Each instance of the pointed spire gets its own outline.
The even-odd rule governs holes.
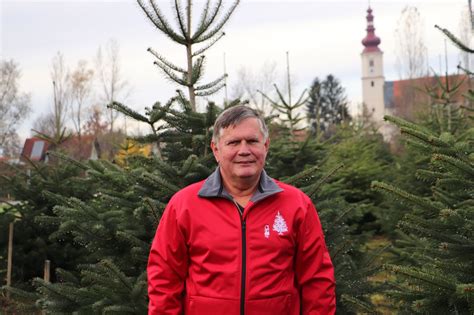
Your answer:
[[[362,40],[362,43],[365,47],[363,51],[363,53],[367,52],[371,52],[380,51],[379,47],[378,46],[381,42],[380,38],[375,35],[375,28],[373,24],[374,17],[372,14],[372,10],[369,5],[367,12],[368,13],[366,17],[367,21],[367,27],[366,29],[367,33],[366,37]]]

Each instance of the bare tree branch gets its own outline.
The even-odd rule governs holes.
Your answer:
[[[101,53],[103,48],[99,47],[95,61],[97,74],[96,77],[101,87],[100,100],[103,103],[107,105],[113,102],[125,102],[129,96],[130,92],[130,87],[128,81],[124,79],[121,71],[120,58],[120,52],[119,45],[116,40],[110,39],[105,47],[105,54]],[[111,132],[113,132],[119,115],[119,112],[109,108],[106,115],[108,124]]]
[[[8,61],[2,60],[0,63],[0,156],[13,156],[18,153],[19,147],[19,138],[17,133],[17,129],[23,120],[27,117],[31,110],[30,99],[30,95],[19,91],[19,85],[18,81],[21,75],[18,65],[12,60]]]
[[[87,62],[81,59],[78,63],[77,67],[72,73],[70,77],[71,93],[72,100],[71,115],[72,121],[76,131],[80,138],[82,134],[83,122],[84,116],[87,111],[85,107],[89,105],[90,97],[92,90],[92,81],[94,73],[92,69],[87,69]]]
[[[424,76],[428,74],[427,59],[427,48],[425,44],[423,32],[423,23],[419,12],[417,8],[413,6],[406,6],[402,11],[401,15],[398,21],[398,25],[395,31],[397,63],[400,79],[411,79]]]

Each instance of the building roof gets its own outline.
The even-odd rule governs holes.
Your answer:
[[[455,85],[460,85],[458,89],[450,94],[451,101],[462,103],[465,101],[463,95],[469,90],[470,80],[467,75],[456,74],[452,75],[439,77],[433,76],[428,76],[419,78],[394,81],[386,81],[384,85],[384,107],[391,110],[396,114],[400,115],[405,118],[413,118],[414,113],[421,111],[437,100],[437,98],[441,100],[443,92],[440,83],[444,86],[448,85],[452,89]],[[427,90],[431,91],[432,96],[428,95]]]
[[[102,135],[91,135],[71,136],[59,144],[52,144],[40,138],[36,137],[26,139],[21,155],[20,160],[24,162],[27,160],[38,161],[48,161],[50,157],[46,158],[47,151],[58,151],[76,160],[82,161],[84,160],[103,159],[112,160],[117,152],[119,143],[122,142],[125,136],[120,133],[109,133]]]
[[[30,160],[33,161],[40,161],[44,160],[47,151],[49,146],[48,142],[42,139],[35,137],[26,139],[20,157],[20,161]]]
[[[370,52],[379,52],[381,51],[378,46],[381,42],[380,38],[375,35],[375,28],[373,23],[374,17],[372,14],[372,10],[369,6],[367,13],[368,13],[366,17],[367,21],[367,26],[366,30],[367,32],[366,36],[362,41],[362,43],[365,47],[363,51],[363,53]]]
[[[45,161],[47,152],[53,150],[61,151],[73,158],[79,160],[92,159],[95,152],[95,137],[87,135],[88,136],[74,137],[70,137],[58,145],[52,144],[45,140],[40,138],[34,137],[26,139],[21,153],[20,160],[24,162],[27,160],[36,161]]]

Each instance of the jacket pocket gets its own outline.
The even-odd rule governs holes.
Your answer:
[[[185,310],[185,314],[188,315],[236,315],[240,314],[240,301],[236,300],[215,298],[199,296],[189,296],[186,300]]]
[[[284,295],[275,297],[261,299],[247,300],[245,315],[288,315],[292,314],[291,309],[291,304],[292,300],[291,298],[291,294]]]

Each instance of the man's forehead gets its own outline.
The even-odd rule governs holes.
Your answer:
[[[247,117],[238,121],[236,121],[222,128],[223,129],[235,128],[243,124],[248,123],[254,122],[258,125],[259,124],[259,120],[255,117]]]
[[[244,127],[239,124],[235,125],[231,125],[225,128],[221,129],[221,135],[242,135],[240,136],[249,135],[263,135],[263,134],[257,121],[257,123],[256,128],[252,128],[251,126],[246,126]]]

